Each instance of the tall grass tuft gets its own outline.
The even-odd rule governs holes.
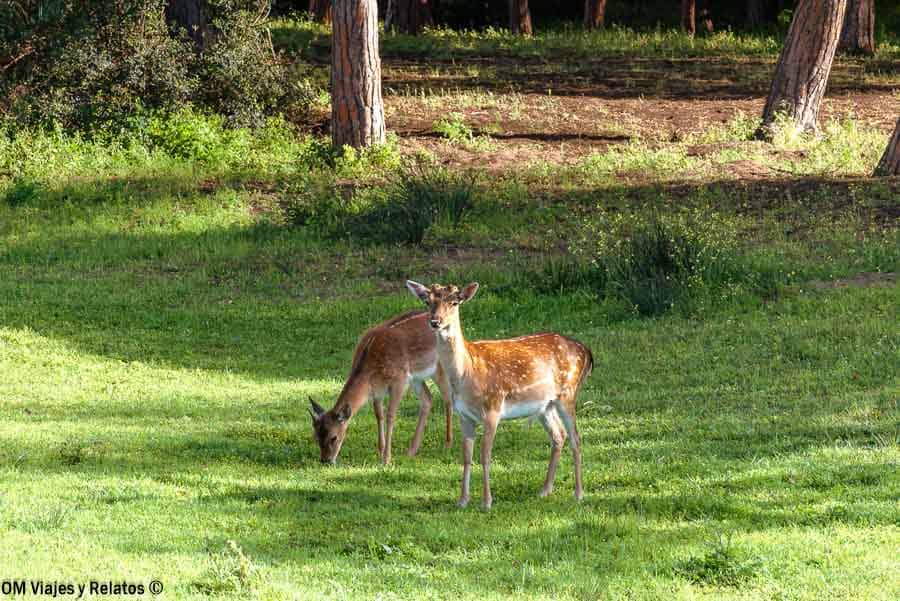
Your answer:
[[[724,216],[697,210],[671,214],[653,213],[646,215],[617,214],[593,224],[588,230],[588,239],[580,242],[578,253],[587,256],[595,272],[592,280],[602,295],[617,297],[629,303],[642,315],[657,315],[676,309],[693,312],[732,296],[756,280],[745,271],[747,266],[739,254],[736,223]]]
[[[342,234],[362,241],[380,243],[421,244],[429,228],[438,223],[453,227],[459,224],[472,204],[475,194],[475,182],[470,176],[453,174],[441,167],[419,161],[400,171],[385,193],[373,199],[368,206],[362,206],[356,212],[348,214],[344,221]]]

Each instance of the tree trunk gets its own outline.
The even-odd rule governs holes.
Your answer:
[[[746,9],[746,23],[749,28],[756,28],[762,25],[766,20],[765,14],[766,12],[765,0],[747,0]]]
[[[841,51],[854,54],[874,55],[875,51],[874,33],[875,13],[874,0],[848,0],[846,14],[838,48]]]
[[[331,23],[332,17],[332,5],[331,0],[309,0],[309,6],[308,11],[313,20],[316,22],[328,24]]]
[[[432,26],[434,22],[430,0],[393,0],[389,5],[390,14],[386,15],[385,22],[385,28],[392,27],[396,28],[399,32],[412,35],[418,35],[427,26]]]
[[[167,22],[176,24],[179,30],[185,30],[187,34],[194,42],[199,51],[205,48],[205,39],[208,29],[202,0],[168,0],[165,7],[165,15]]]
[[[528,0],[509,0],[510,31],[515,34],[519,34],[529,36],[533,34],[531,17],[528,2]]]
[[[885,176],[894,175],[900,175],[900,119],[898,119],[895,129],[884,153],[875,171],[875,175],[881,175]]]
[[[681,7],[681,28],[692,37],[696,34],[696,0],[682,0]]]
[[[711,9],[708,0],[698,0],[697,18],[699,19],[701,30],[708,34],[712,34],[714,32],[714,28]]]
[[[842,25],[847,0],[798,0],[777,66],[768,98],[763,111],[762,124],[756,136],[769,140],[773,135],[772,127],[779,113],[785,114],[800,131],[816,131],[818,115],[832,65]]]
[[[605,16],[606,0],[585,0],[584,7],[584,28],[588,30],[601,29],[605,28]]]
[[[347,145],[358,148],[384,142],[385,136],[384,114],[381,90],[381,68],[379,55],[377,9],[376,0],[334,0],[333,4],[331,93],[332,97],[332,143],[339,148]]]
[[[747,0],[746,9],[746,23],[749,28],[757,28],[764,25],[774,23],[782,7],[782,2],[773,0]]]

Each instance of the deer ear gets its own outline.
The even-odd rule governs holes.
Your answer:
[[[343,406],[337,413],[337,418],[338,422],[342,423],[348,421],[351,416],[351,407],[349,403]]]
[[[460,302],[465,302],[469,300],[474,297],[480,285],[476,282],[472,282],[464,287],[462,291],[459,294]]]
[[[310,397],[309,400],[311,405],[308,409],[310,414],[314,421],[319,420],[326,410]]]
[[[416,282],[411,280],[406,280],[406,286],[410,292],[424,302],[427,303],[429,302],[429,292],[428,288]]]

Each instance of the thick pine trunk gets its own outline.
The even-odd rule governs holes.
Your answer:
[[[584,7],[584,28],[590,30],[605,28],[605,16],[606,0],[585,0]]]
[[[384,116],[381,89],[381,68],[379,55],[377,9],[376,0],[333,0],[332,75],[331,80],[332,102],[332,141],[337,148],[346,145],[358,148],[384,142],[385,136]]]
[[[899,119],[886,149],[875,171],[875,175],[881,175],[885,176],[892,175],[900,175],[900,119]]]
[[[747,0],[746,9],[746,23],[749,28],[757,28],[767,21],[766,14],[766,0]]]
[[[509,0],[509,8],[510,30],[513,34],[519,34],[529,36],[533,34],[531,17],[528,2],[528,0]]]
[[[707,0],[698,0],[697,5],[697,17],[699,21],[701,30],[708,34],[714,33],[714,26],[712,18],[712,13],[709,1]]]
[[[205,46],[205,39],[208,28],[203,8],[203,0],[168,0],[165,9],[166,20],[170,23],[174,23],[180,30],[185,30],[187,34],[194,42],[198,50],[202,50]]]
[[[414,35],[418,35],[425,27],[434,25],[433,15],[430,0],[393,0],[389,4],[390,15],[386,15],[385,28],[393,27],[402,33]]]
[[[309,6],[308,11],[314,21],[327,24],[331,22],[332,18],[332,5],[331,0],[309,0]]]
[[[762,138],[770,138],[777,113],[784,113],[800,131],[816,131],[818,115],[832,65],[842,25],[847,0],[798,0],[782,51],[778,61],[770,92],[763,113],[762,124],[756,135]]]
[[[856,54],[874,55],[875,51],[874,33],[875,13],[874,0],[848,0],[846,14],[838,47],[839,51]]]
[[[694,36],[696,32],[696,0],[682,0],[681,7],[681,28],[690,35]]]

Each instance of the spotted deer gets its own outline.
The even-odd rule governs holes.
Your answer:
[[[428,306],[428,322],[436,337],[438,361],[446,376],[454,408],[459,415],[463,440],[463,476],[459,505],[465,507],[469,501],[469,483],[476,425],[481,422],[484,430],[481,447],[481,461],[483,469],[483,508],[490,509],[492,502],[489,473],[493,444],[499,420],[536,417],[546,430],[551,440],[551,453],[546,477],[540,496],[551,494],[562,447],[568,438],[574,459],[575,499],[582,500],[581,446],[576,421],[576,395],[594,366],[591,350],[578,341],[555,333],[540,333],[504,340],[466,341],[461,328],[459,312],[460,305],[472,299],[478,290],[478,283],[471,283],[461,290],[454,286],[433,285],[429,288],[413,281],[406,281],[407,288]]]
[[[395,317],[365,332],[356,347],[349,376],[334,406],[328,411],[310,398],[314,434],[320,448],[320,458],[323,463],[335,464],[345,437],[350,420],[368,401],[372,401],[378,427],[378,451],[384,464],[390,463],[393,431],[399,404],[410,386],[420,401],[418,421],[408,452],[412,456],[418,452],[433,400],[425,381],[430,378],[437,383],[443,396],[445,408],[445,444],[448,448],[452,442],[452,411],[449,391],[436,357],[436,340],[428,322],[428,313],[421,311],[411,311]],[[385,429],[382,401],[388,398],[387,423]]]

